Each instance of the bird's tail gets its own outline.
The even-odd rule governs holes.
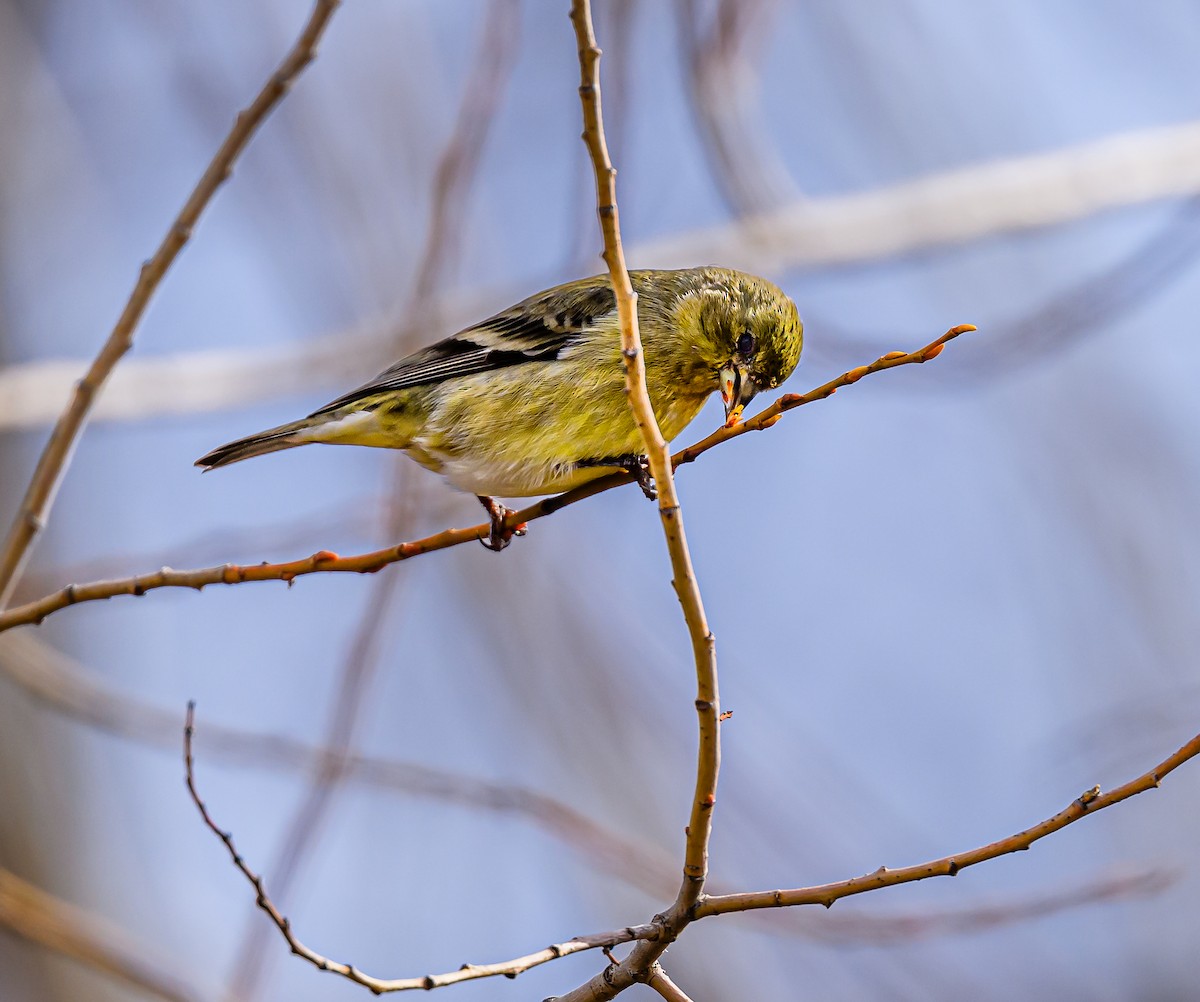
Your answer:
[[[312,429],[323,422],[312,418],[304,418],[220,446],[196,461],[195,465],[207,471],[246,459],[307,444],[316,440],[311,433]]]

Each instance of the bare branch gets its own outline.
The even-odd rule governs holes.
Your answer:
[[[373,573],[390,564],[486,537],[490,526],[483,524],[461,529],[448,529],[428,537],[345,558],[325,549],[308,557],[285,562],[248,565],[227,564],[191,570],[176,570],[167,568],[126,578],[71,585],[41,598],[0,613],[0,633],[17,625],[40,623],[49,615],[68,606],[126,595],[140,596],[154,589],[173,587],[200,589],[213,584],[231,585],[254,581],[291,581],[312,573]],[[826,397],[868,375],[907,364],[922,363],[936,357],[945,343],[975,327],[961,324],[922,348],[909,353],[891,352],[868,365],[854,368],[803,395],[785,394],[758,414],[732,428],[722,428],[670,458],[674,467],[695,461],[702,454],[729,439],[771,427],[785,412]],[[628,473],[618,472],[595,480],[560,495],[541,500],[509,516],[509,524],[538,520],[594,495],[632,481]]]
[[[0,927],[27,940],[110,975],[125,984],[170,1002],[194,1002],[200,996],[181,982],[175,972],[161,967],[148,960],[146,947],[86,910],[61,900],[4,869],[0,869]]]
[[[650,472],[658,488],[659,511],[673,574],[672,582],[681,605],[692,646],[697,682],[696,708],[699,734],[695,784],[685,843],[683,880],[673,905],[654,920],[663,933],[656,941],[639,943],[621,963],[593,979],[577,992],[595,991],[598,998],[612,998],[633,982],[642,979],[689,920],[689,911],[701,896],[708,873],[708,853],[720,761],[720,714],[715,639],[709,628],[686,537],[680,503],[674,481],[674,465],[656,420],[647,389],[637,313],[637,298],[630,281],[621,244],[615,182],[617,174],[610,161],[604,134],[599,68],[600,50],[596,43],[589,0],[573,0],[570,15],[576,33],[581,80],[579,90],[584,122],[583,138],[589,152],[596,181],[598,213],[604,242],[604,254],[617,304],[629,406],[643,439]]]
[[[1024,831],[985,846],[925,863],[896,869],[881,867],[872,873],[835,883],[811,887],[711,896],[701,901],[695,909],[695,918],[761,908],[774,908],[808,904],[819,904],[829,907],[840,898],[895,885],[938,876],[954,876],[966,867],[1010,853],[1027,849],[1036,841],[1098,811],[1159,786],[1164,777],[1190,759],[1200,754],[1200,733],[1172,755],[1141,776],[1103,794],[1099,785],[1085,792],[1062,811]]]
[[[191,236],[193,227],[219,187],[231,175],[234,163],[269,113],[276,107],[308,64],[316,57],[316,46],[341,0],[316,0],[312,13],[293,46],[250,105],[238,114],[232,127],[152,257],[143,264],[137,282],[112,332],[82,379],[77,384],[44,449],[0,555],[0,610],[6,605],[32,545],[47,522],[54,495],[93,404],[112,370],[132,345],[135,329],[164,275]]]
[[[200,796],[195,782],[193,747],[194,723],[194,704],[189,702],[184,733],[185,779],[188,791],[205,824],[224,844],[234,864],[255,889],[258,907],[266,913],[285,939],[292,952],[319,969],[338,975],[363,986],[377,994],[415,990],[428,990],[477,979],[500,976],[512,978],[536,966],[576,953],[659,936],[658,926],[650,924],[574,938],[518,958],[488,965],[464,964],[458,971],[400,979],[382,979],[369,975],[351,965],[332,960],[310,949],[295,936],[289,920],[280,912],[267,893],[263,878],[252,870],[236,848],[231,834],[216,824]]]
[[[604,241],[604,252],[616,298],[630,407],[645,444],[650,470],[658,489],[658,505],[673,572],[673,584],[680,602],[691,640],[697,675],[698,692],[695,704],[699,719],[699,762],[686,846],[685,880],[678,904],[686,909],[697,897],[707,875],[708,842],[720,760],[718,719],[719,707],[714,636],[709,629],[687,542],[668,446],[659,429],[647,388],[637,312],[637,297],[630,280],[621,243],[616,192],[616,171],[610,160],[604,134],[599,70],[600,50],[596,43],[589,0],[574,0],[570,14],[577,38],[581,74],[580,93],[584,123],[583,138],[589,152],[596,180],[598,213]]]

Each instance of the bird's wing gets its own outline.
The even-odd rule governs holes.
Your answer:
[[[320,408],[310,417],[327,413],[375,395],[532,362],[555,360],[587,331],[615,311],[615,298],[607,276],[569,283],[534,296],[444,340],[404,358],[367,383]]]

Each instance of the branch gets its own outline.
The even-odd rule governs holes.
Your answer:
[[[579,90],[584,120],[583,138],[591,158],[597,186],[597,206],[604,242],[603,256],[609,268],[620,324],[628,396],[633,417],[644,439],[650,471],[657,485],[659,510],[673,572],[673,584],[682,607],[692,645],[697,674],[698,692],[695,705],[699,718],[699,757],[695,792],[688,831],[684,871],[686,879],[678,902],[684,909],[697,899],[707,874],[708,844],[719,766],[718,700],[715,639],[709,628],[687,544],[680,504],[674,481],[674,466],[659,428],[646,386],[644,362],[638,327],[637,298],[628,275],[620,236],[615,184],[617,171],[611,164],[604,135],[599,70],[601,51],[596,44],[589,0],[574,0],[570,14],[577,38],[581,77]]]
[[[649,968],[646,983],[668,1002],[693,1002],[690,998],[671,980],[659,962],[655,961]]]
[[[644,364],[638,327],[637,300],[628,275],[621,243],[615,185],[616,175],[608,154],[603,127],[599,70],[600,50],[596,43],[589,0],[573,0],[570,15],[576,34],[581,80],[579,90],[584,122],[583,138],[589,152],[596,180],[598,213],[604,242],[603,256],[608,266],[620,324],[627,392],[631,412],[644,440],[649,468],[658,489],[659,512],[673,573],[673,583],[691,639],[697,684],[696,708],[699,734],[695,783],[685,843],[683,880],[673,905],[653,921],[663,932],[655,941],[638,943],[622,963],[603,972],[580,991],[600,985],[598,997],[611,998],[637,980],[643,980],[681,929],[690,921],[689,912],[702,894],[708,871],[708,853],[720,761],[719,702],[715,638],[709,628],[687,543],[680,503],[674,481],[674,466],[656,420],[646,386]]]
[[[1062,811],[1034,826],[1007,838],[972,850],[924,863],[897,869],[880,868],[873,873],[830,884],[786,890],[774,890],[704,897],[693,912],[696,919],[732,912],[810,904],[821,904],[828,907],[841,898],[885,887],[938,876],[954,876],[966,867],[1010,853],[1028,849],[1034,842],[1096,812],[1160,785],[1162,779],[1185,762],[1200,754],[1200,733],[1172,755],[1143,775],[1106,793],[1097,786],[1085,792]]]
[[[61,900],[4,869],[0,869],[0,927],[27,940],[112,976],[125,984],[171,1002],[194,1002],[199,996],[183,984],[171,970],[163,969],[148,960],[146,947],[79,907]]]
[[[113,330],[83,378],[77,384],[66,409],[62,412],[44,449],[0,555],[0,610],[6,605],[32,545],[47,522],[54,495],[94,401],[114,367],[132,346],[134,333],[158,285],[192,234],[193,227],[219,187],[231,175],[234,163],[269,113],[277,106],[302,71],[316,56],[316,45],[341,0],[318,0],[294,45],[249,106],[238,117],[152,257],[143,264],[136,283]]]
[[[205,824],[224,844],[234,864],[256,890],[258,907],[266,913],[286,940],[292,952],[320,970],[336,974],[365,987],[376,994],[415,990],[428,990],[477,979],[500,976],[512,978],[536,966],[576,953],[656,937],[661,933],[658,927],[650,924],[573,938],[527,955],[503,962],[485,965],[464,964],[458,971],[400,979],[382,979],[367,974],[351,965],[332,960],[310,949],[295,936],[289,920],[279,910],[266,892],[263,878],[251,869],[236,848],[231,834],[216,824],[200,796],[195,782],[193,747],[195,703],[189,701],[184,732],[185,781],[190,795]]]
[[[126,595],[140,596],[151,590],[170,587],[200,589],[213,584],[233,585],[253,581],[291,581],[311,573],[373,573],[390,564],[486,537],[490,527],[485,524],[464,528],[454,528],[417,540],[358,555],[343,557],[326,549],[289,562],[246,565],[226,564],[191,570],[162,569],[126,578],[69,585],[51,594],[0,613],[0,633],[17,625],[41,623],[47,616],[68,606]],[[926,346],[909,353],[891,352],[868,365],[855,368],[802,395],[786,394],[753,417],[730,429],[723,428],[671,457],[673,467],[693,462],[713,447],[752,431],[767,430],[786,412],[824,398],[870,374],[904,365],[924,363],[937,356],[944,344],[963,333],[976,329],[970,325],[959,325]],[[628,474],[621,472],[602,477],[562,494],[541,500],[508,517],[511,524],[537,520],[592,496],[632,481]]]
[[[993,928],[1027,922],[1065,911],[1128,898],[1160,894],[1177,882],[1182,873],[1165,868],[1149,866],[1130,870],[1115,868],[1107,874],[1090,874],[1074,884],[1046,892],[1019,895],[1007,900],[996,900],[945,909],[922,908],[911,912],[884,914],[870,913],[848,906],[840,913],[803,912],[787,909],[766,911],[754,910],[744,914],[763,917],[807,914],[818,922],[803,929],[812,938],[838,944],[854,943],[887,946],[935,937],[968,935]]]

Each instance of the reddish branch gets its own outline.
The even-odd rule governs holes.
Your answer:
[[[326,549],[288,562],[246,565],[228,564],[189,570],[165,569],[125,578],[69,585],[44,597],[0,613],[0,632],[18,625],[42,622],[49,615],[71,605],[126,595],[139,596],[157,588],[176,587],[199,589],[212,584],[230,585],[253,581],[292,581],[298,577],[319,572],[373,573],[390,564],[485,537],[490,529],[484,524],[465,528],[454,528],[417,540],[358,555],[342,557]],[[975,327],[961,324],[921,349],[909,353],[891,352],[869,365],[855,368],[802,395],[786,394],[752,418],[732,428],[721,428],[701,441],[675,454],[670,461],[675,468],[690,463],[712,448],[732,438],[771,427],[785,412],[832,395],[837,389],[852,384],[866,375],[907,364],[922,363],[936,357],[946,342]],[[535,503],[510,516],[510,524],[536,520],[599,493],[630,482],[628,474],[614,473],[568,492]]]

